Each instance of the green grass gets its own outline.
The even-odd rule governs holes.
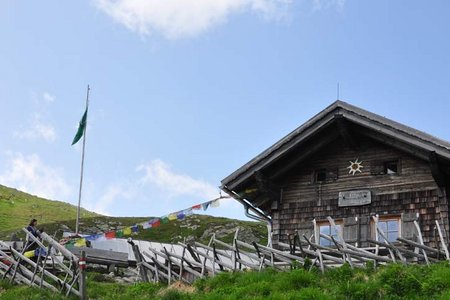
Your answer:
[[[17,190],[0,185],[0,239],[9,240],[13,232],[19,237],[24,238],[21,228],[25,227],[32,218],[39,219],[38,227],[43,229],[51,235],[56,234],[56,238],[61,238],[63,230],[68,228],[74,231],[75,225],[76,207],[67,203],[40,198]],[[195,240],[207,243],[211,235],[203,236],[206,230],[241,227],[250,232],[263,244],[267,243],[267,230],[265,224],[259,222],[243,221],[204,215],[194,215],[180,221],[172,221],[159,227],[148,230],[140,230],[138,234],[131,236],[136,239],[172,243],[182,241],[188,237],[195,238]],[[149,220],[152,217],[114,217],[102,216],[83,209],[81,213],[80,232],[88,234],[102,232],[109,230],[116,230]],[[220,238],[226,242],[233,242],[234,231]]]
[[[140,229],[138,234],[131,235],[133,239],[140,240],[174,243],[181,241],[188,237],[195,238],[196,241],[208,243],[211,235],[203,236],[206,230],[218,229],[227,227],[231,228],[229,233],[219,239],[231,243],[234,236],[234,228],[239,227],[251,232],[254,236],[258,238],[260,243],[267,244],[267,229],[265,224],[258,222],[244,221],[205,215],[191,215],[182,220],[172,221],[159,227],[146,230]],[[107,224],[110,229],[115,230],[134,225],[151,219],[151,217],[116,217],[98,216],[94,218],[84,218],[80,220],[80,229],[82,233],[91,233],[102,232],[101,226]],[[56,233],[56,237],[60,238],[62,234],[61,228],[65,226],[72,229],[75,227],[75,220],[65,220],[52,223],[39,225],[47,232],[52,235]],[[0,231],[0,238],[8,239],[12,232],[16,233],[18,237],[24,237],[19,228],[11,231]]]
[[[10,188],[0,185],[0,231],[5,232],[12,231],[27,225],[32,218],[38,219],[40,223],[51,223],[65,220],[74,219],[76,215],[76,206],[66,203],[58,201],[54,201],[41,198]],[[82,209],[81,214],[82,217],[91,217],[98,216],[98,214]]]
[[[279,272],[269,269],[259,272],[222,273],[213,278],[201,279],[194,284],[195,290],[169,288],[159,284],[139,283],[132,285],[123,285],[105,281],[97,274],[90,274],[88,284],[88,294],[91,299],[228,299],[232,300],[257,299],[339,299],[345,300],[360,299],[370,300],[377,299],[450,299],[450,264],[441,262],[430,267],[417,265],[409,266],[395,264],[379,267],[375,272],[372,268],[360,269],[351,269],[348,265],[330,270],[323,274],[315,270],[310,272],[301,268],[288,272]],[[0,281],[0,299],[46,299],[50,296],[54,299],[63,299],[60,295],[54,295],[47,291],[15,286]]]

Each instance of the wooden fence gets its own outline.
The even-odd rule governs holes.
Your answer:
[[[268,245],[238,240],[239,230],[237,230],[232,243],[226,243],[216,238],[214,233],[207,245],[198,242],[173,244],[169,249],[163,246],[157,248],[139,249],[138,245],[129,239],[136,261],[136,265],[142,282],[164,282],[169,284],[175,281],[183,281],[190,284],[199,278],[214,276],[220,272],[233,272],[247,270],[260,271],[268,267],[281,271],[290,270],[297,267],[310,268],[319,268],[323,273],[326,269],[348,264],[353,268],[370,264],[374,266],[390,263],[415,264],[429,264],[445,260],[450,261],[449,253],[443,231],[438,221],[436,221],[436,249],[424,244],[418,223],[414,221],[416,232],[414,240],[399,238],[394,242],[390,242],[378,224],[378,217],[372,218],[376,228],[374,239],[369,241],[370,247],[361,248],[344,240],[342,229],[329,217],[329,223],[337,234],[333,236],[320,233],[314,221],[315,233],[311,236],[301,235],[298,231],[288,236],[288,243],[279,243],[275,246],[269,241]],[[26,256],[26,246],[21,252],[0,240],[0,278],[21,284],[48,289],[67,295],[74,295],[86,300],[85,273],[85,252],[81,251],[79,256],[75,255],[45,233],[41,234],[41,239],[37,239],[24,229],[30,243],[35,243],[40,250],[36,252],[36,256],[31,259]],[[320,242],[321,239],[328,241],[327,246]],[[91,260],[97,257],[91,255]],[[121,266],[114,261],[116,266]]]
[[[315,234],[309,237],[304,235],[302,236],[297,232],[289,236],[289,243],[278,243],[276,247],[270,245],[263,245],[253,242],[239,241],[237,229],[232,244],[226,243],[218,239],[213,235],[208,245],[197,242],[190,244],[179,243],[178,252],[171,249],[158,249],[152,248],[135,251],[137,258],[137,266],[143,281],[162,282],[170,283],[176,280],[192,283],[198,278],[215,275],[220,272],[227,271],[254,270],[259,271],[268,267],[283,271],[301,266],[310,268],[317,267],[322,271],[348,263],[352,268],[365,266],[369,263],[375,267],[382,264],[392,263],[413,264],[428,264],[444,260],[450,260],[446,242],[440,224],[436,220],[437,242],[438,248],[433,248],[424,244],[418,223],[415,220],[416,240],[410,240],[399,237],[396,242],[388,241],[386,234],[378,224],[378,216],[373,216],[376,231],[374,239],[369,241],[370,247],[362,248],[344,241],[343,234],[341,227],[336,225],[332,218],[327,218],[337,234],[336,237],[320,233],[315,227]],[[321,245],[320,238],[329,241],[332,246]]]
[[[81,298],[85,297],[83,283],[84,275],[83,268],[78,266],[84,262],[44,232],[41,235],[41,239],[37,239],[25,229],[23,229],[27,236],[28,243],[21,251],[17,250],[9,244],[0,241],[0,259],[0,278],[19,284],[24,284],[35,287],[44,288],[67,295],[74,295]],[[27,253],[32,248],[36,248],[35,255],[31,258]],[[80,288],[80,281],[82,286]]]

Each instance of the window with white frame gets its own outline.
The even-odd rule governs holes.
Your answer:
[[[378,227],[384,234],[388,241],[389,242],[396,242],[398,237],[401,237],[401,232],[400,225],[401,227],[400,217],[393,216],[395,217],[380,217],[378,220]],[[384,240],[383,239],[380,235],[379,238],[380,240]],[[374,223],[374,230],[376,230],[375,225]]]
[[[342,231],[342,223],[339,221],[335,221],[336,227],[332,226],[328,221],[324,221],[322,222],[318,222],[317,225],[317,229],[319,234],[323,234],[332,237],[336,240],[338,241],[339,240],[338,231],[338,227],[340,231],[341,229]],[[334,243],[330,240],[321,236],[319,236],[319,244],[327,247],[334,246]]]

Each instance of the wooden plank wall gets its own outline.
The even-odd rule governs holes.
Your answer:
[[[330,216],[337,220],[341,219],[358,217],[358,228],[360,237],[364,246],[365,236],[371,238],[370,225],[370,216],[377,214],[382,215],[403,215],[408,214],[410,220],[412,215],[419,214],[419,220],[424,236],[424,240],[427,244],[434,245],[434,220],[438,220],[443,223],[444,227],[448,232],[448,202],[445,194],[441,193],[432,176],[428,163],[398,150],[369,139],[365,138],[360,140],[361,148],[355,149],[347,145],[343,139],[338,139],[312,157],[305,163],[295,169],[289,176],[280,181],[282,189],[280,202],[277,209],[270,211],[274,221],[274,242],[280,241],[287,242],[287,234],[293,233],[297,228],[309,234],[312,229],[312,219],[323,220]],[[364,206],[348,207],[338,207],[338,195],[340,191],[358,190],[369,189],[372,194],[372,203]],[[318,169],[327,169],[338,173],[337,179],[332,179],[324,183],[314,183],[314,172]],[[380,174],[385,161],[399,160],[400,175],[388,175]],[[362,173],[349,174],[347,167],[357,158],[363,163]]]

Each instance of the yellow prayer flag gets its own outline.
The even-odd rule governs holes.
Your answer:
[[[79,239],[75,242],[74,246],[77,247],[84,247],[88,246],[86,244],[86,239],[82,238],[80,239]]]
[[[168,219],[171,221],[177,220],[177,218],[176,214],[169,214]]]
[[[32,251],[28,251],[24,253],[24,256],[28,258],[31,258],[35,256],[35,250],[30,250]]]
[[[131,227],[127,227],[123,229],[123,235],[131,235],[132,231]]]

